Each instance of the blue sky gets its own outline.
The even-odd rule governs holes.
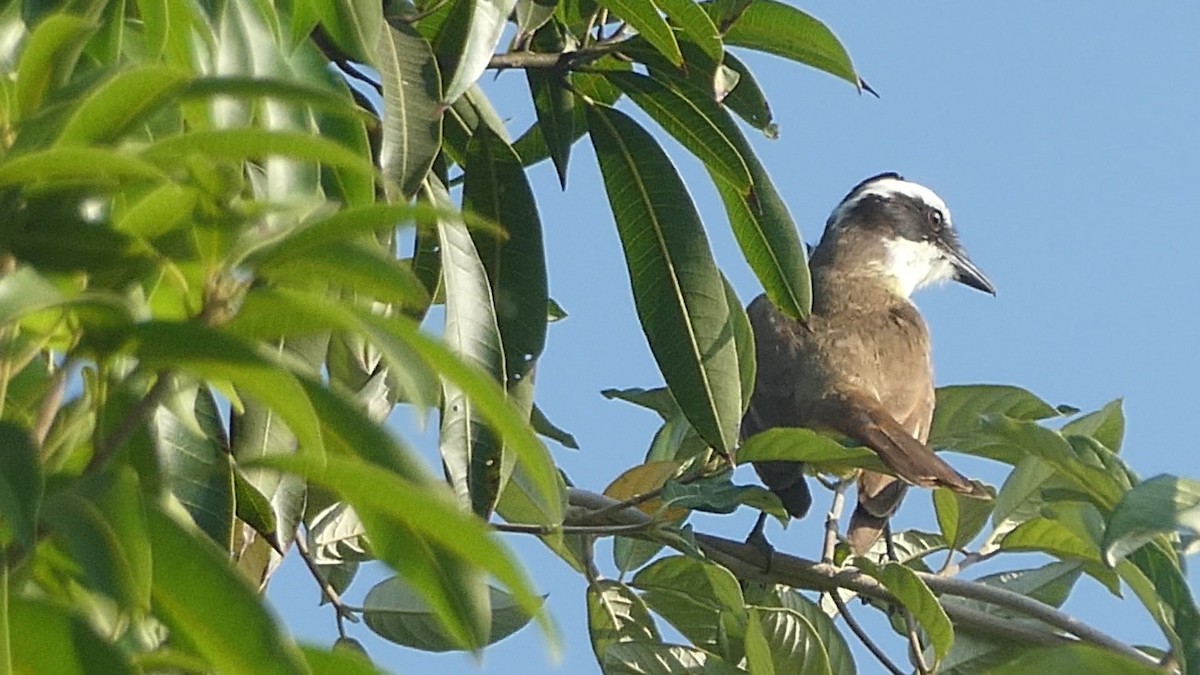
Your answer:
[[[1200,154],[1200,5],[1193,3],[855,3],[816,0],[798,6],[826,22],[844,42],[860,72],[882,97],[859,96],[848,84],[789,61],[742,51],[770,100],[782,133],[777,141],[756,136],[753,143],[807,240],[815,240],[829,211],[850,187],[866,176],[892,169],[935,190],[948,202],[966,248],[999,289],[995,299],[959,285],[923,291],[916,298],[933,331],[938,384],[1003,383],[1024,386],[1054,404],[1068,403],[1089,411],[1122,396],[1128,421],[1124,457],[1143,478],[1166,472],[1200,479],[1200,447],[1188,436],[1200,402],[1196,273],[1200,239],[1200,192],[1195,161]],[[606,387],[656,386],[662,382],[637,323],[617,237],[589,142],[574,146],[567,193],[559,192],[549,162],[531,170],[549,250],[551,293],[571,316],[552,326],[538,376],[538,401],[551,419],[576,435],[582,447],[577,453],[552,445],[556,458],[580,486],[600,490],[624,469],[640,462],[658,422],[652,414],[598,395]],[[480,662],[466,655],[425,655],[374,639],[364,626],[351,626],[379,664],[394,672],[597,673],[587,636],[583,580],[537,543],[508,535],[543,592],[562,634],[562,658],[555,665],[538,630],[530,627],[487,650]],[[697,201],[716,256],[745,303],[760,291],[730,235],[722,207],[698,162],[659,133]],[[293,556],[273,583],[270,598],[298,637],[327,645],[336,637],[331,610],[317,607],[318,591]],[[1130,643],[1163,643],[1137,600],[1119,601],[1085,578],[1065,609]],[[531,118],[523,74],[511,71],[484,84],[515,137]],[[767,532],[779,549],[814,558],[819,552],[819,516],[828,505],[818,493],[813,518]],[[700,530],[740,537],[749,529],[754,514],[744,510],[731,516],[696,518]],[[926,495],[914,490],[905,504],[898,526],[936,529]],[[998,484],[1005,475],[997,465],[951,456],[960,470]],[[901,663],[905,647],[879,621],[867,622]],[[861,673],[876,672],[877,664],[853,641]],[[349,598],[356,602],[370,585],[364,575]],[[610,547],[600,546],[597,557],[607,564]],[[1040,564],[1025,558],[1010,566]]]

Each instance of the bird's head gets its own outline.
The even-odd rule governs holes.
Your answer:
[[[943,200],[929,188],[904,179],[896,173],[884,173],[861,182],[842,200],[829,217],[822,240],[814,252],[814,263],[842,260],[846,264],[862,265],[868,273],[883,275],[897,292],[907,297],[920,288],[935,282],[953,280],[994,295],[994,286],[968,256],[957,237],[949,210]]]

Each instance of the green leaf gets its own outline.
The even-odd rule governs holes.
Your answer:
[[[275,131],[257,128],[242,128],[190,132],[166,137],[152,144],[141,152],[142,158],[170,166],[176,164],[189,155],[198,155],[239,162],[278,156],[303,161],[318,162],[329,166],[348,169],[364,175],[374,175],[374,169],[366,158],[335,142],[301,131]]]
[[[1061,432],[1065,435],[1079,435],[1088,436],[1098,441],[1114,453],[1120,452],[1125,430],[1125,419],[1122,406],[1122,399],[1117,399],[1107,404],[1099,410],[1076,418],[1062,427]]]
[[[0,424],[0,479],[0,548],[7,548],[13,541],[30,553],[36,542],[38,515],[42,500],[44,479],[37,451],[27,431],[11,422],[3,420]],[[10,277],[6,277],[0,284],[0,288],[12,288],[7,283]]]
[[[483,521],[459,508],[449,491],[433,481],[425,480],[418,483],[352,457],[330,454],[322,459],[306,454],[270,456],[259,461],[261,465],[295,473],[330,490],[355,507],[366,526],[373,547],[381,558],[393,564],[400,559],[411,562],[412,557],[433,546],[458,560],[487,572],[507,587],[527,614],[538,617],[546,629],[544,614],[540,611],[542,600],[533,590],[523,571],[506,547],[495,539]],[[442,578],[449,583],[462,583],[462,577],[441,571]],[[456,637],[460,644],[471,645],[461,634]],[[461,612],[474,610],[460,606],[451,609]],[[413,571],[405,567],[404,573],[409,576]],[[448,617],[443,614],[443,628]]]
[[[603,106],[588,107],[588,125],[625,252],[639,318],[661,371],[685,415],[703,438],[722,454],[730,455],[735,444],[741,409],[736,352],[724,287],[707,242],[701,221],[679,176],[654,139],[624,114]]]
[[[976,537],[986,524],[996,505],[995,499],[980,499],[959,494],[947,488],[937,488],[932,493],[936,517],[944,537],[951,549],[960,549],[967,545]],[[988,488],[989,493],[995,493],[994,488]]]
[[[554,14],[557,0],[517,0],[514,9],[514,14],[518,28],[517,40],[520,41],[523,36],[531,35],[547,24]]]
[[[598,662],[603,662],[606,651],[614,644],[630,642],[661,643],[661,637],[654,619],[643,600],[626,585],[616,580],[598,579],[588,586],[586,595],[588,619],[588,629],[592,647]]]
[[[314,1],[312,5],[317,11],[324,29],[332,40],[355,61],[375,65],[373,58],[378,55],[373,48],[378,42],[380,35],[388,24],[384,21],[382,4],[376,0],[340,0],[336,2]]]
[[[744,504],[765,511],[782,519],[786,519],[787,514],[781,502],[767,489],[759,485],[736,485],[731,482],[731,474],[727,473],[713,477],[689,482],[669,481],[664,485],[662,500],[666,505],[713,513],[725,514],[731,513]]]
[[[506,236],[480,230],[471,233],[487,275],[504,353],[504,381],[510,389],[520,381],[532,376],[533,368],[544,348],[548,321],[546,308],[548,303],[547,272],[541,225],[534,196],[519,158],[509,145],[484,125],[476,130],[468,147],[468,169],[463,188],[463,208],[500,225]]]
[[[1018,550],[1039,551],[1061,558],[1100,562],[1100,538],[1103,525],[1101,518],[1092,505],[1074,504],[1056,504],[1043,510],[1048,516],[1034,518],[1022,523],[1004,537],[1001,543],[1001,550]]]
[[[316,647],[301,645],[300,649],[313,675],[383,675],[383,671],[375,668],[365,654],[340,645],[349,644],[340,637],[331,651]],[[344,640],[352,641],[351,637]]]
[[[547,418],[543,411],[535,404],[532,408],[530,423],[536,432],[540,435],[555,441],[564,447],[574,450],[581,448],[572,434],[557,426]]]
[[[747,4],[737,0],[717,0],[702,5],[714,19],[714,23],[723,31],[725,44],[758,50],[805,64],[845,80],[860,88],[861,81],[844,47],[833,33],[822,23],[804,12],[777,0],[757,0]],[[741,10],[740,14],[731,17],[731,12]]]
[[[435,51],[439,57],[443,72],[451,73],[445,86],[442,101],[451,104],[467,91],[483,74],[501,39],[508,17],[516,4],[516,0],[458,0],[451,12],[450,20],[441,28],[442,32],[435,44]]]
[[[288,674],[304,674],[306,670],[294,645],[284,636],[255,591],[229,564],[227,553],[219,549],[206,537],[191,533],[155,507],[147,510],[150,540],[154,556],[153,575],[153,600],[156,613],[179,638],[184,640],[216,669],[225,672],[244,672]]]
[[[1009,474],[996,497],[993,515],[993,526],[998,531],[1015,525],[1037,515],[1042,501],[1041,492],[1044,485],[1054,474],[1054,467],[1033,455],[1019,461]]]
[[[566,190],[567,170],[571,146],[582,135],[582,129],[576,129],[575,94],[567,87],[562,75],[556,72],[531,68],[524,71],[533,101],[539,129],[549,156],[554,164],[561,187]],[[532,0],[518,0],[518,6],[522,2],[532,2]]]
[[[1126,656],[1088,644],[1078,644],[1059,647],[1032,650],[996,669],[989,671],[995,675],[1022,675],[1033,672],[1090,673],[1097,675],[1150,675],[1163,672],[1161,670]]]
[[[720,113],[716,103],[701,97],[688,97],[662,82],[633,72],[605,71],[604,76],[651,116],[667,132],[705,164],[709,170],[737,188],[744,195],[751,189],[752,179],[745,161],[714,120]]]
[[[724,65],[738,74],[737,83],[722,100],[723,105],[735,113],[753,127],[763,131],[768,138],[778,138],[778,130],[773,120],[773,115],[766,97],[749,68],[732,54],[726,53],[723,60]]]
[[[224,548],[232,547],[235,506],[233,467],[229,460],[229,446],[215,402],[209,388],[202,387],[179,389],[178,396],[191,399],[191,415],[200,425],[187,423],[186,419],[163,407],[154,412],[151,428],[167,487],[182,504],[198,527]]]
[[[58,148],[21,155],[0,163],[0,188],[46,181],[75,182],[83,184],[109,184],[120,181],[157,181],[166,179],[166,175],[155,165],[122,152],[96,148]]]
[[[151,548],[147,541],[147,528],[141,489],[136,473],[128,466],[120,466],[109,472],[83,480],[68,490],[63,490],[48,497],[45,512],[46,521],[59,536],[62,543],[80,565],[91,587],[109,596],[123,608],[139,616],[150,610],[151,594]]]
[[[237,518],[251,528],[282,555],[284,547],[280,541],[279,519],[270,501],[241,471],[233,470],[235,503]],[[285,536],[289,541],[293,538],[289,531]]]
[[[66,83],[73,71],[87,37],[96,27],[93,23],[82,18],[65,14],[56,14],[40,22],[26,40],[16,70],[16,94],[15,121],[28,119],[39,109],[50,91]]]
[[[781,607],[794,611],[806,620],[823,646],[826,653],[830,672],[834,675],[856,675],[855,661],[848,645],[831,618],[819,606],[800,593],[784,586],[777,586],[775,596]]]
[[[436,218],[443,213],[427,205],[398,205],[373,204],[366,206],[344,209],[326,217],[317,218],[304,223],[280,239],[267,244],[247,256],[247,263],[256,266],[282,266],[331,245],[360,239],[365,236],[391,230],[402,224],[410,224],[417,218]]]
[[[1117,567],[1120,576],[1136,594],[1162,629],[1181,665],[1181,672],[1189,672],[1200,659],[1200,615],[1177,554],[1159,541],[1153,541],[1128,555]]]
[[[656,556],[666,546],[660,542],[624,536],[616,536],[613,540],[613,549],[612,553],[613,563],[622,575],[640,568]]]
[[[186,74],[169,67],[157,65],[146,65],[120,73],[90,91],[67,120],[55,143],[59,147],[104,143],[115,139],[135,122],[141,119],[180,89],[188,79]]]
[[[668,421],[673,417],[680,414],[680,409],[670,391],[664,387],[649,389],[635,387],[621,390],[615,389],[607,389],[600,392],[605,398],[625,401],[658,413],[664,421]]]
[[[936,405],[928,443],[933,447],[954,447],[956,440],[973,434],[979,429],[984,414],[998,414],[1020,420],[1039,420],[1059,416],[1059,412],[1052,406],[1024,389],[1003,385],[957,385],[937,388],[936,393]]]
[[[445,633],[430,606],[401,577],[393,576],[375,585],[367,594],[363,601],[363,618],[368,627],[377,634],[390,642],[426,651],[443,652],[458,649],[458,644]],[[530,622],[531,615],[522,608],[510,594],[489,586],[491,621],[486,644],[495,643],[520,629]]]
[[[738,675],[745,672],[709,652],[695,647],[641,642],[622,642],[609,647],[601,660],[602,671],[607,675]]]
[[[732,285],[722,272],[722,280],[724,284],[726,301],[730,311],[730,319],[736,351],[738,356],[739,380],[743,412],[749,406],[756,378],[757,364],[753,331],[748,318]]]
[[[1111,566],[1158,535],[1182,530],[1193,537],[1200,533],[1200,482],[1169,475],[1159,475],[1140,483],[1124,494],[1109,517],[1102,544],[1104,561]]]
[[[446,301],[445,341],[452,351],[465,361],[475,365],[501,383],[505,383],[506,362],[489,279],[469,232],[460,218],[439,219],[438,227]],[[448,477],[462,503],[485,519],[493,510],[502,488],[502,461],[503,447],[493,433],[473,410],[473,403],[465,393],[450,383],[444,383],[441,431],[439,447]],[[428,183],[427,189],[434,204],[449,205],[449,195],[440,184]]]
[[[925,631],[934,650],[937,660],[943,659],[949,651],[954,641],[954,631],[951,622],[935,596],[914,571],[900,563],[888,563],[882,566],[876,566],[868,560],[858,557],[855,563],[863,572],[876,579],[888,589],[912,615]]]
[[[655,5],[664,12],[671,23],[677,25],[688,38],[703,50],[706,55],[713,60],[720,61],[725,50],[718,30],[707,13],[692,0],[655,0]]]
[[[825,648],[815,630],[805,617],[789,609],[752,607],[750,611],[745,640],[745,649],[749,673],[753,675],[799,674],[804,675],[827,675],[832,672]]]
[[[382,135],[379,157],[380,171],[398,186],[404,202],[416,193],[434,161],[442,138],[442,118],[438,103],[442,99],[440,74],[430,46],[414,29],[398,21],[396,26],[388,22],[380,32],[377,53],[383,102]]]
[[[679,555],[660,559],[638,572],[629,584],[641,591],[644,602],[696,645],[716,650],[718,643],[722,611],[743,619],[745,615],[745,604],[739,583],[730,571],[717,564]]]
[[[4,638],[11,642],[11,665],[16,673],[53,673],[57,675],[88,675],[94,673],[134,675],[141,672],[130,663],[124,653],[107,639],[99,636],[84,618],[50,602],[13,596],[9,598],[6,612],[9,625],[18,629],[8,631]]]
[[[780,427],[756,434],[742,443],[738,450],[736,460],[739,465],[751,462],[774,461],[788,461],[809,463],[833,473],[839,473],[848,467],[865,468],[885,473],[891,473],[874,452],[862,447],[848,448],[821,433],[805,428],[784,428]]]
[[[323,447],[315,410],[294,376],[244,342],[228,335],[195,323],[178,323],[149,321],[128,327],[122,336],[122,342],[133,351],[146,367],[156,369],[180,369],[211,380],[226,380],[279,414],[299,440],[301,447],[319,453]]]
[[[302,254],[289,256],[284,263],[261,264],[259,274],[266,280],[298,287],[319,289],[331,286],[401,308],[425,306],[430,300],[423,284],[414,274],[410,266],[397,260],[373,241],[351,242],[344,241],[309,250]]]
[[[599,4],[630,24],[648,43],[652,45],[675,66],[682,66],[684,62],[680,47],[670,26],[664,18],[659,14],[659,10],[651,0],[598,0]]]

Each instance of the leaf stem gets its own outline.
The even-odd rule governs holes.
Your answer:
[[[337,630],[341,638],[347,637],[344,624],[344,619],[348,618],[352,621],[357,622],[357,617],[353,614],[353,609],[343,602],[340,595],[320,573],[319,569],[311,556],[307,543],[303,537],[297,536],[294,542],[298,553],[320,588],[323,594],[335,611]]]
[[[850,613],[848,608],[840,596],[837,589],[828,593],[847,625],[859,640],[892,675],[905,675],[904,671],[897,666],[870,637],[857,621]]]

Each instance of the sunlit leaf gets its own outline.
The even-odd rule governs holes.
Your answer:
[[[659,14],[659,10],[651,0],[598,0],[599,4],[630,24],[648,42],[676,66],[683,65],[683,56],[673,32],[665,19]]]
[[[749,673],[753,675],[779,675],[794,673],[804,675],[827,675],[831,673],[828,655],[820,637],[807,619],[790,609],[754,607],[750,609],[745,640],[745,649]]]
[[[588,629],[592,647],[598,661],[602,662],[606,651],[614,644],[628,642],[659,643],[661,639],[655,620],[642,600],[634,591],[624,584],[614,580],[598,579],[587,587]]]
[[[415,194],[432,164],[441,140],[442,116],[438,109],[441,98],[441,80],[434,55],[427,42],[413,28],[401,23],[397,27],[387,22],[380,32],[376,58],[379,66],[383,105],[382,138],[379,154],[380,170],[398,186],[402,195],[407,198]]]
[[[1109,517],[1102,544],[1104,559],[1110,566],[1157,535],[1182,530],[1195,537],[1200,531],[1200,482],[1169,475],[1159,475],[1134,486],[1132,490],[1125,493]]]
[[[914,571],[899,563],[888,563],[882,566],[877,566],[861,558],[857,558],[856,562],[865,573],[875,578],[897,598],[926,632],[938,660],[944,658],[949,651],[954,641],[954,629],[945,611],[938,602],[937,598],[923,581],[917,577]]]

